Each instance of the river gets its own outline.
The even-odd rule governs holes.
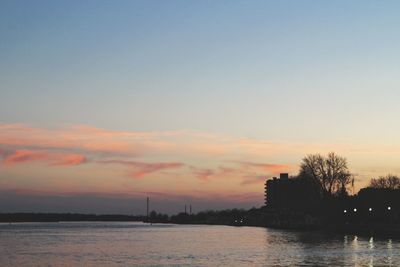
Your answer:
[[[376,238],[347,235],[330,234],[318,232],[301,232],[251,227],[209,226],[205,225],[173,225],[161,224],[149,225],[141,223],[115,222],[62,222],[58,223],[30,223],[0,224],[0,266],[178,266],[182,265],[201,266],[338,266],[400,266],[400,239]]]

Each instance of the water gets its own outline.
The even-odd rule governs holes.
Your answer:
[[[40,223],[0,224],[0,266],[141,266],[173,266],[182,265],[205,266],[314,266],[400,266],[400,240],[384,238],[380,239],[375,238],[337,235],[315,232],[298,232],[251,227],[168,225],[149,225],[138,223],[99,222]]]

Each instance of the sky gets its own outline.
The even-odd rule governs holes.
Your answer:
[[[335,152],[347,158],[349,167],[356,178],[356,189],[366,186],[371,178],[390,173],[400,174],[399,104],[400,40],[399,1],[90,1],[16,1],[0,0],[0,212],[74,212],[140,214],[145,212],[145,197],[151,197],[151,209],[172,214],[183,210],[185,204],[192,204],[194,211],[211,209],[260,207],[264,204],[264,180],[283,172],[297,174],[301,160],[306,154]]]

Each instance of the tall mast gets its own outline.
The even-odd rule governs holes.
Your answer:
[[[147,197],[147,206],[146,217],[146,221],[149,222],[149,197]]]

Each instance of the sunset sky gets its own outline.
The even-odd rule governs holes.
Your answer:
[[[210,209],[260,207],[264,201],[264,180],[283,172],[297,174],[300,161],[306,154],[335,152],[347,158],[350,168],[356,179],[356,190],[366,185],[370,178],[389,173],[400,174],[400,29],[400,1],[101,1],[16,1],[0,0],[0,212],[33,211],[144,214],[146,196],[151,197],[151,209],[172,214],[183,210],[185,204],[192,204],[195,211]]]

